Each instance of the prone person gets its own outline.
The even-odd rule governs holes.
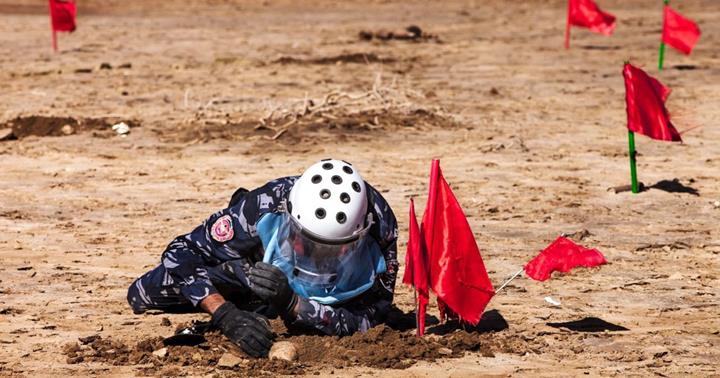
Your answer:
[[[274,338],[268,318],[281,317],[288,328],[317,331],[327,335],[343,336],[365,331],[383,322],[391,309],[398,266],[397,255],[397,222],[390,206],[378,191],[364,181],[354,166],[342,160],[325,159],[309,167],[302,175],[279,178],[251,191],[240,188],[233,195],[228,208],[215,213],[190,233],[176,237],[166,248],[157,267],[138,278],[129,287],[127,299],[134,312],[141,313],[152,309],[171,313],[204,311],[211,315],[211,324],[247,353],[255,357],[266,357]]]

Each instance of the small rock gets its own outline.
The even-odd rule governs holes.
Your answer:
[[[444,347],[438,349],[438,353],[442,355],[450,355],[453,353],[452,349]]]
[[[104,62],[102,63],[101,63],[99,68],[102,70],[103,69],[112,69],[112,65],[110,63]]]
[[[163,317],[165,318],[162,318],[160,325],[165,327],[170,326],[172,325],[170,321],[167,317]]]
[[[132,64],[130,63],[123,63],[118,66],[119,69],[128,69],[132,68]]]
[[[202,355],[199,353],[194,353],[192,356],[193,361],[201,361],[202,359]]]
[[[715,209],[716,208],[720,208],[720,201],[714,201],[713,205]]]
[[[167,355],[168,351],[167,348],[164,347],[153,352],[151,353],[155,356],[160,357],[158,358],[163,358]]]
[[[63,126],[62,127],[60,130],[63,135],[70,135],[74,133],[74,129],[71,125],[67,124]]]
[[[117,134],[122,135],[128,134],[130,131],[130,126],[124,122],[120,122],[112,126],[112,130],[116,132]]]
[[[224,353],[218,361],[217,365],[218,367],[227,368],[232,368],[244,362],[244,359],[233,354],[229,353]]]
[[[297,360],[297,347],[291,342],[285,341],[281,341],[273,344],[272,348],[269,352],[269,359],[277,358],[278,359],[288,361],[293,361]]]

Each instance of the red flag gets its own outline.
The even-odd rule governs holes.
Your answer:
[[[478,323],[487,304],[495,293],[487,273],[472,231],[462,210],[450,187],[443,177],[438,160],[433,160],[431,171],[428,202],[422,221],[422,231],[428,251],[431,287],[437,296],[441,312],[441,318],[445,316],[444,307],[446,306],[462,320],[474,324]]]
[[[671,122],[668,112],[664,104],[670,93],[670,89],[640,69],[626,62],[623,72],[625,81],[626,93],[627,126],[629,130],[645,135],[653,139],[668,141],[681,141],[680,135]]]
[[[611,35],[615,28],[615,16],[600,10],[593,0],[568,0],[568,24],[571,25],[589,28],[591,31],[606,35]]]
[[[691,20],[684,17],[669,6],[665,4],[664,11],[664,19],[663,26],[662,41],[687,55],[690,54],[700,36],[700,30],[696,23]]]
[[[570,240],[564,237],[560,236],[555,241],[542,251],[524,267],[525,273],[531,278],[538,281],[544,281],[550,278],[553,271],[567,272],[576,267],[592,267],[604,264],[607,262],[601,252],[596,249],[588,249],[574,243]]]
[[[429,302],[429,288],[428,283],[429,275],[427,261],[427,252],[421,232],[417,222],[413,199],[410,200],[409,229],[409,235],[406,254],[406,262],[403,283],[413,286],[417,292],[416,306],[417,332],[418,336],[423,336],[425,328],[425,319],[426,309]]]
[[[76,28],[76,5],[74,0],[49,0],[49,4],[52,27],[53,32],[73,32]]]

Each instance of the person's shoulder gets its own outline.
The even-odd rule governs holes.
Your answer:
[[[297,176],[288,176],[279,178],[269,181],[265,184],[246,193],[243,197],[233,208],[233,209],[243,221],[249,224],[255,224],[264,214],[277,211],[279,205],[287,198],[292,187],[297,179]]]
[[[278,201],[272,201],[277,202],[286,198],[299,176],[288,176],[279,178],[269,181],[265,184],[247,193],[246,199],[266,199],[271,198]]]
[[[375,234],[377,238],[389,241],[394,241],[397,237],[397,221],[394,213],[391,207],[379,190],[378,190],[368,183],[365,182],[368,193],[369,201],[368,205],[373,215]]]

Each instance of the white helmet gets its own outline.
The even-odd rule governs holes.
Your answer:
[[[351,164],[341,160],[329,159],[324,159],[308,168],[297,180],[290,192],[287,210],[304,231],[321,239],[330,242],[341,241],[351,239],[367,227],[366,219],[371,222],[367,215],[368,204],[365,183],[361,176]]]

